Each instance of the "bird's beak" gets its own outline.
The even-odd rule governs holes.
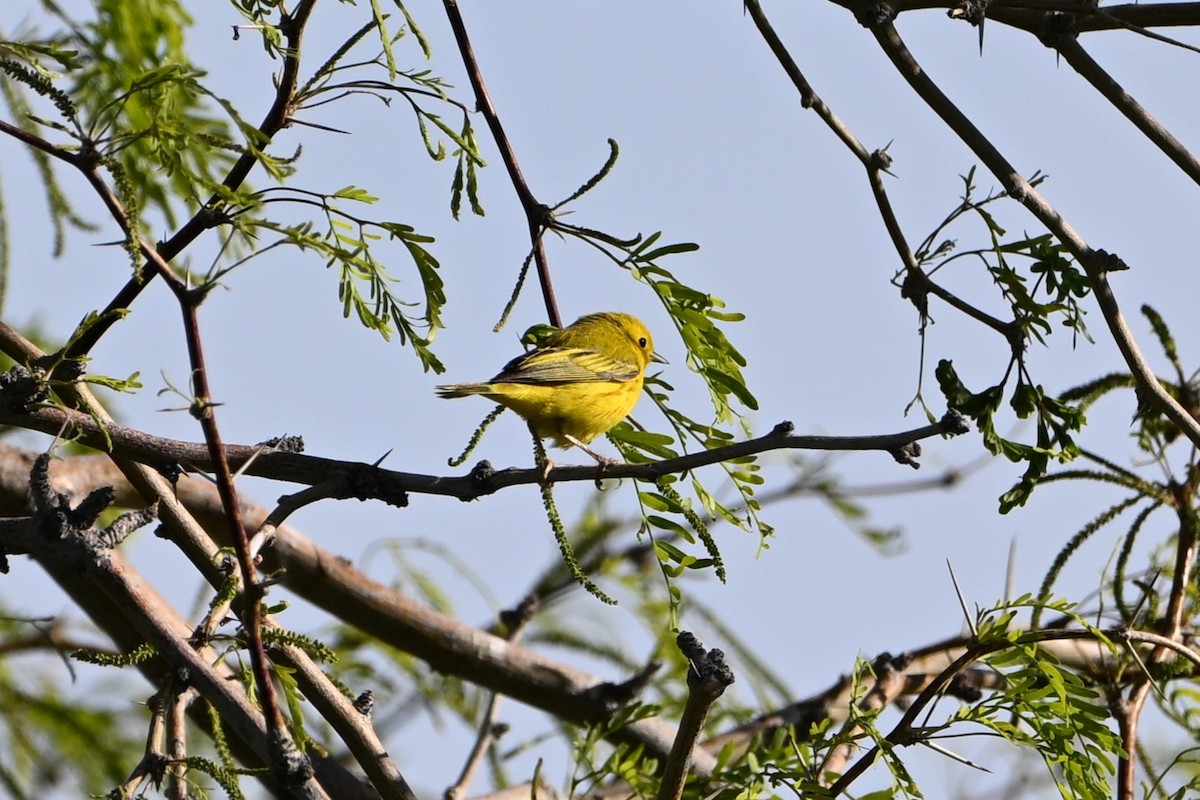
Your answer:
[[[664,357],[656,352],[653,352],[650,358],[651,361],[658,363],[665,364],[669,364],[669,361]]]

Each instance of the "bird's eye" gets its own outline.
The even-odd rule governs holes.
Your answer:
[[[638,341],[640,347],[644,349],[647,347],[647,340],[645,337],[641,337]]]

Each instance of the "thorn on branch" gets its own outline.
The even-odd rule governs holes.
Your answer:
[[[393,482],[385,478],[378,469],[364,465],[350,465],[340,477],[343,484],[344,491],[338,499],[356,499],[360,500],[377,499],[398,508],[407,507],[409,502],[408,492],[396,487]]]
[[[138,766],[138,772],[147,776],[154,785],[161,786],[165,781],[167,771],[172,762],[165,753],[158,752],[147,752]]]
[[[889,145],[875,150],[871,152],[868,164],[869,168],[881,171],[890,174],[889,170],[893,164],[893,159],[888,151]]]
[[[921,447],[919,442],[911,442],[899,447],[890,449],[889,452],[898,463],[910,466],[915,469],[920,469],[920,464],[916,459],[920,457],[921,453]]]
[[[179,479],[184,472],[183,466],[177,462],[168,462],[168,463],[153,465],[154,469],[173,486],[177,486]]]
[[[556,221],[554,214],[554,210],[548,205],[543,203],[538,203],[535,207],[535,211],[530,215],[537,226],[544,229],[553,227]]]
[[[1108,272],[1125,271],[1130,269],[1129,265],[1120,257],[1103,249],[1091,250],[1092,264],[1097,271],[1102,272]]]
[[[198,211],[195,218],[201,229],[211,229],[231,222],[233,218],[229,212],[228,205],[221,200],[205,206]]]

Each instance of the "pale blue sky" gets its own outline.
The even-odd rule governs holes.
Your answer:
[[[726,331],[749,360],[747,376],[761,403],[757,432],[789,418],[800,432],[853,435],[892,432],[923,424],[920,414],[902,415],[916,385],[919,351],[916,313],[888,281],[898,267],[859,164],[800,100],[737,3],[462,3],[482,70],[533,190],[544,203],[558,202],[597,169],[614,137],[623,151],[613,175],[578,205],[570,222],[622,234],[662,230],[666,241],[697,241],[701,251],[664,262],[681,280],[718,296],[749,318]],[[391,450],[386,467],[443,474],[488,407],[481,401],[440,402],[432,392],[436,382],[484,379],[517,351],[516,335],[545,316],[532,281],[504,333],[490,334],[528,247],[524,219],[481,119],[476,121],[490,165],[480,176],[487,217],[451,221],[447,208],[452,166],[428,161],[407,111],[360,98],[303,117],[354,133],[347,137],[294,126],[277,138],[278,154],[304,145],[297,184],[326,192],[354,183],[382,198],[372,211],[434,236],[449,300],[436,350],[448,368],[444,378],[422,373],[414,356],[341,318],[335,276],[309,255],[278,251],[231,275],[200,313],[224,438],[247,444],[285,433],[303,435],[311,454],[370,462]],[[879,556],[815,501],[790,501],[765,511],[778,536],[761,557],[755,537],[724,527],[715,530],[729,567],[729,585],[691,581],[685,590],[719,610],[801,696],[824,688],[862,656],[916,647],[959,631],[962,618],[944,565],[950,560],[969,601],[987,605],[1002,596],[1009,543],[1017,540],[1017,592],[1034,591],[1061,544],[1116,494],[1054,486],[1037,491],[1029,507],[1000,518],[995,499],[1016,480],[1021,468],[997,461],[956,491],[871,502],[873,523],[904,526],[908,548],[899,556]],[[1153,363],[1162,366],[1137,307],[1152,302],[1174,328],[1185,361],[1200,351],[1192,288],[1200,193],[1047,49],[1028,36],[991,22],[982,58],[974,30],[935,11],[905,15],[898,27],[928,72],[1024,173],[1048,172],[1045,193],[1091,244],[1120,254],[1133,268],[1112,278],[1114,289]],[[890,144],[895,163],[888,189],[912,245],[952,208],[974,159],[909,91],[863,28],[833,3],[768,3],[766,10],[813,86],[870,149]],[[498,604],[512,605],[556,551],[535,490],[525,486],[468,504],[417,495],[403,511],[372,503],[324,503],[291,520],[322,545],[354,560],[382,537],[437,540],[486,576]],[[90,247],[115,235],[80,180],[63,171],[63,186],[105,230],[73,238],[65,259],[49,260],[45,214],[20,147],[0,139],[5,198],[15,241],[5,320],[19,325],[37,317],[58,337],[125,282],[128,266],[121,250]],[[187,414],[162,413],[160,369],[176,384],[186,384],[187,366],[175,301],[156,284],[94,352],[96,372],[121,375],[140,369],[146,390],[113,405],[127,423],[157,434],[198,440],[199,429]],[[580,245],[548,240],[563,317],[604,309],[632,311],[650,324],[680,403],[698,412],[704,396],[651,293]],[[1122,33],[1087,36],[1085,46],[1186,144],[1200,141],[1195,55]],[[271,63],[252,34],[231,40],[232,10],[212,2],[192,4],[199,18],[189,46],[216,90],[257,121],[271,92]],[[927,353],[927,399],[941,412],[931,367],[949,357],[973,389],[1001,377],[1007,346],[935,302]],[[1121,367],[1101,319],[1088,302],[1095,344],[1073,350],[1066,330],[1030,354],[1033,375],[1053,391]],[[927,477],[980,454],[977,433],[951,441],[928,441],[918,474],[877,452],[843,455],[837,467],[849,485]],[[418,790],[440,792],[458,767],[457,754],[439,774],[424,769],[433,753],[458,752],[465,733],[453,725],[437,740],[420,719],[390,744]],[[365,9],[325,2],[306,39],[310,69],[364,19]],[[433,70],[469,94],[439,3],[409,5],[434,45]],[[498,466],[530,464],[528,433],[506,414],[476,453]],[[1095,408],[1089,440],[1117,457],[1134,407],[1130,395]],[[2,587],[29,615],[60,612],[34,567],[19,563]],[[1116,537],[1099,535],[1060,585],[1078,594],[1095,583]],[[1004,317],[979,269],[961,262],[948,285]],[[465,620],[483,620],[494,610],[459,577],[439,569]],[[146,531],[129,548],[143,567],[176,559]],[[580,597],[579,611],[613,630],[628,627],[626,614]],[[568,519],[595,490],[584,484],[560,487],[558,500]],[[1041,230],[1014,205],[998,212],[1011,233]],[[402,295],[416,290],[410,265],[397,250],[392,270]],[[186,610],[195,600],[195,587],[165,578],[162,588]],[[782,455],[763,458],[769,489],[788,480]],[[247,480],[245,492],[266,504],[289,488]],[[976,773],[935,760],[949,787],[976,780]],[[632,484],[612,491],[611,508],[634,511]],[[207,266],[213,234],[195,250],[194,266]],[[405,65],[420,65],[412,40],[399,47]],[[631,631],[629,652],[640,658],[647,640]],[[19,0],[4,32],[35,3]],[[636,414],[644,424],[660,424],[646,402]],[[390,567],[380,558],[368,570],[387,579]],[[979,229],[957,230],[964,246]],[[981,171],[981,191],[997,185]]]

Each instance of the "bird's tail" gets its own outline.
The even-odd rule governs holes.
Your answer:
[[[436,387],[437,396],[441,398],[455,398],[488,393],[491,388],[490,384],[484,383],[470,383],[468,384],[462,384],[442,385]]]

